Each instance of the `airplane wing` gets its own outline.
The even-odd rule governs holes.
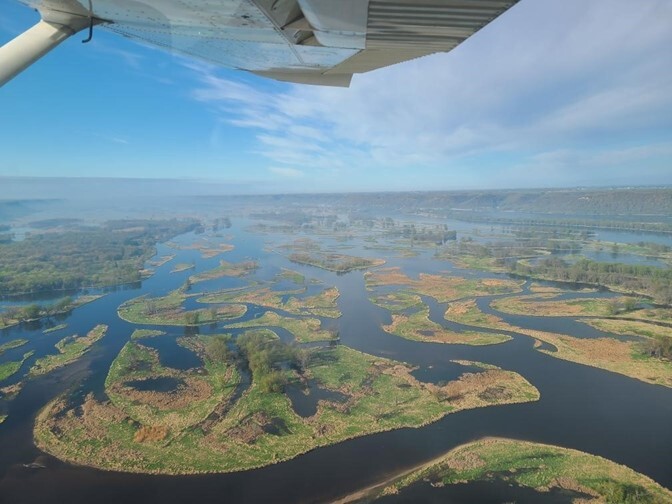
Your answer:
[[[449,51],[514,5],[519,0],[19,0],[40,12],[41,22],[0,49],[0,86],[77,31],[103,28],[133,39],[223,66],[245,70],[274,79],[311,84],[348,86],[353,75],[434,53]]]

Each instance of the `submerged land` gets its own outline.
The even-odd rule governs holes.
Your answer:
[[[660,190],[657,214],[622,219],[603,212],[590,216],[548,214],[540,208],[586,209],[586,193],[517,198],[494,194],[429,196],[420,202],[416,195],[323,197],[318,202],[289,197],[280,211],[276,199],[250,198],[229,211],[237,217],[224,219],[217,203],[197,219],[195,210],[176,219],[108,221],[90,228],[77,220],[39,221],[28,239],[0,245],[0,286],[15,294],[51,290],[58,300],[15,302],[0,310],[0,327],[10,336],[0,344],[0,424],[26,383],[79,362],[97,376],[90,389],[55,394],[35,412],[34,441],[40,449],[66,462],[108,470],[157,474],[228,473],[276,464],[315,449],[375,433],[405,428],[419,429],[464,410],[537,402],[542,394],[526,376],[487,356],[527,351],[636,380],[648,387],[672,388],[672,250],[667,243],[672,227],[664,212],[672,209],[672,191]],[[351,498],[398,502],[454,485],[501,484],[549,495],[559,492],[587,502],[672,502],[671,493],[644,476],[602,458],[561,447],[520,441],[488,438],[455,448],[444,456]],[[76,318],[85,303],[105,302],[98,287],[139,282],[153,275],[154,288],[131,285],[110,310],[121,324]],[[643,230],[660,233],[634,244],[617,233],[599,241],[598,231],[621,233]],[[603,193],[590,193],[598,213],[622,203]],[[426,368],[413,361],[423,352],[448,356]],[[646,192],[628,200],[628,208],[652,209]],[[43,250],[68,246],[73,252],[73,263],[65,268],[66,254]],[[20,276],[13,276],[8,265],[26,255]],[[94,348],[103,355],[104,369],[93,362]],[[452,352],[471,352],[469,359],[451,357]],[[43,263],[26,273],[41,254]],[[408,357],[397,348],[412,348]],[[92,266],[76,270],[91,259]]]

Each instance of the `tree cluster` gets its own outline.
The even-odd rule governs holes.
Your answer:
[[[557,257],[549,257],[534,265],[514,264],[512,268],[515,273],[527,276],[539,277],[567,282],[582,283],[620,289],[650,295],[659,302],[666,305],[672,304],[672,269],[666,269],[643,265],[635,265],[619,263],[609,263],[599,262],[583,259],[571,264]]]
[[[195,229],[199,224],[194,221],[161,220],[134,220],[110,221],[100,227],[79,229],[72,231],[54,232],[30,235],[23,241],[0,244],[0,292],[7,295],[60,290],[72,290],[84,287],[96,287],[135,282],[141,279],[141,270],[145,261],[154,254],[156,243]]]
[[[288,345],[277,339],[273,339],[262,333],[252,332],[244,334],[238,338],[237,343],[243,357],[247,363],[259,387],[266,392],[282,392],[288,381],[288,374],[282,371],[290,368],[299,369],[304,361],[301,349]]]

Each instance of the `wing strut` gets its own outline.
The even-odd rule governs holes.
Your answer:
[[[92,22],[90,16],[68,15],[64,13],[53,20],[42,19],[35,25],[0,48],[0,86],[2,86],[65,40],[81,30],[90,26]]]

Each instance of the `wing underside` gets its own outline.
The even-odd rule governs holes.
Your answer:
[[[62,17],[64,13],[89,17],[102,27],[133,39],[223,66],[245,70],[276,79],[303,83],[348,86],[353,73],[360,73],[434,53],[449,51],[514,5],[517,0],[143,0],[92,0],[91,4],[86,0],[19,0],[40,11],[45,20]]]

